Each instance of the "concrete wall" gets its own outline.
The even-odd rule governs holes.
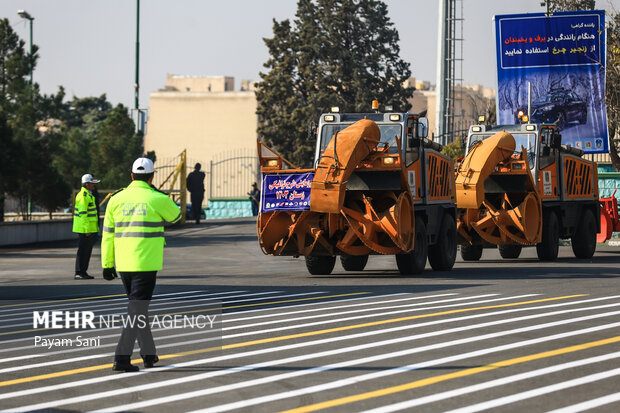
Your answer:
[[[210,161],[216,162],[243,156],[256,156],[256,131],[258,120],[256,113],[257,105],[254,91],[193,91],[192,87],[199,87],[206,90],[204,85],[214,78],[178,78],[168,79],[167,89],[151,93],[150,98],[149,119],[144,143],[146,151],[155,150],[157,158],[156,168],[161,168],[167,164],[177,164],[171,160],[187,148],[188,173],[196,162],[200,163],[207,174]],[[227,177],[214,172],[213,184],[233,188],[230,192],[235,197],[244,196],[250,189],[251,183],[257,180],[255,174],[248,174],[246,169],[258,170],[257,161],[238,159],[236,170],[220,169],[221,173],[227,172]],[[207,175],[205,181],[205,200],[214,196],[228,196],[216,191],[212,194],[208,192],[208,185],[211,178]],[[195,86],[188,86],[191,90],[180,89],[182,82],[194,82]],[[221,77],[222,81],[233,78]],[[163,171],[162,176],[169,172]]]
[[[15,222],[0,223],[0,246],[29,244],[32,243],[53,241],[68,240],[77,238],[77,234],[72,232],[72,219],[65,220],[43,221]]]

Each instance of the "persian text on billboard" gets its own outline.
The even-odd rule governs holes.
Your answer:
[[[605,102],[605,74],[604,11],[580,11],[555,13],[548,17],[544,13],[495,16],[495,24],[497,45],[498,83],[497,108],[499,124],[509,124],[520,123],[518,112],[527,114],[528,108],[527,96],[528,82],[532,84],[531,109],[531,123],[555,123],[562,134],[562,143],[581,149],[588,153],[604,153],[609,151]]]

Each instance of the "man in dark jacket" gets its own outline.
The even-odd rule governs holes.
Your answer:
[[[204,197],[204,185],[205,173],[201,171],[201,164],[196,162],[194,170],[187,177],[186,185],[191,195],[190,197],[192,206],[191,208],[192,214],[195,220],[196,224],[199,224],[202,210],[202,204]]]

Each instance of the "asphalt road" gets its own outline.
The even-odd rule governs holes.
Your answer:
[[[123,314],[126,306],[120,281],[105,282],[100,275],[99,249],[95,249],[90,272],[96,280],[72,280],[76,242],[0,249],[0,411],[249,411],[253,412],[292,411],[429,411],[502,411],[515,412],[571,411],[620,412],[620,247],[601,246],[592,260],[575,260],[569,247],[561,247],[559,259],[553,263],[539,263],[530,247],[517,260],[502,260],[496,250],[486,250],[480,263],[458,263],[451,272],[433,272],[429,267],[420,276],[400,277],[392,257],[371,257],[366,271],[348,274],[338,264],[332,276],[310,277],[302,259],[264,256],[257,245],[254,222],[244,219],[174,229],[168,236],[164,270],[158,274],[158,284],[151,308],[151,315],[211,313],[217,320],[209,334],[202,330],[153,328],[161,360],[156,369],[143,369],[138,373],[113,373],[110,368],[119,328],[54,331],[54,337],[74,340],[47,347],[34,344],[35,336],[49,339],[50,330],[32,328],[33,311],[91,311],[97,315]],[[93,345],[76,345],[77,334]],[[142,367],[136,350],[135,363]]]

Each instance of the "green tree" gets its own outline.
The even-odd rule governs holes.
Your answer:
[[[110,112],[97,130],[96,141],[92,150],[92,159],[91,168],[96,176],[100,177],[102,188],[114,189],[126,186],[130,181],[131,166],[134,160],[143,154],[143,137],[135,132],[135,124],[129,116],[127,108],[120,104]]]
[[[464,156],[464,151],[461,147],[460,144],[461,140],[460,138],[442,147],[441,153],[442,153],[448,156],[453,159],[457,159]]]
[[[29,75],[36,61],[36,56],[37,47],[33,47],[33,55],[29,55],[25,50],[25,43],[11,28],[7,18],[0,20],[0,221],[4,221],[4,210],[5,194],[18,191],[20,187],[19,173],[21,156],[24,150],[14,132],[14,126],[20,124],[17,120],[17,114],[19,110],[26,111],[31,110],[32,104],[32,93],[29,82]]]
[[[262,80],[258,83],[257,94],[259,122],[258,135],[297,165],[307,165],[312,162],[315,136],[307,137],[308,126],[332,106],[339,106],[342,111],[369,112],[372,99],[377,99],[384,105],[391,105],[397,111],[406,111],[411,107],[407,100],[413,95],[413,88],[405,88],[402,82],[411,76],[409,64],[400,59],[399,36],[387,14],[387,5],[377,0],[299,0],[294,26],[287,20],[273,23],[273,38],[265,39],[270,57],[264,66],[269,71],[260,74]]]
[[[591,10],[593,10],[595,6],[595,0],[548,0],[540,2],[540,6],[547,7],[549,12],[564,11]]]

